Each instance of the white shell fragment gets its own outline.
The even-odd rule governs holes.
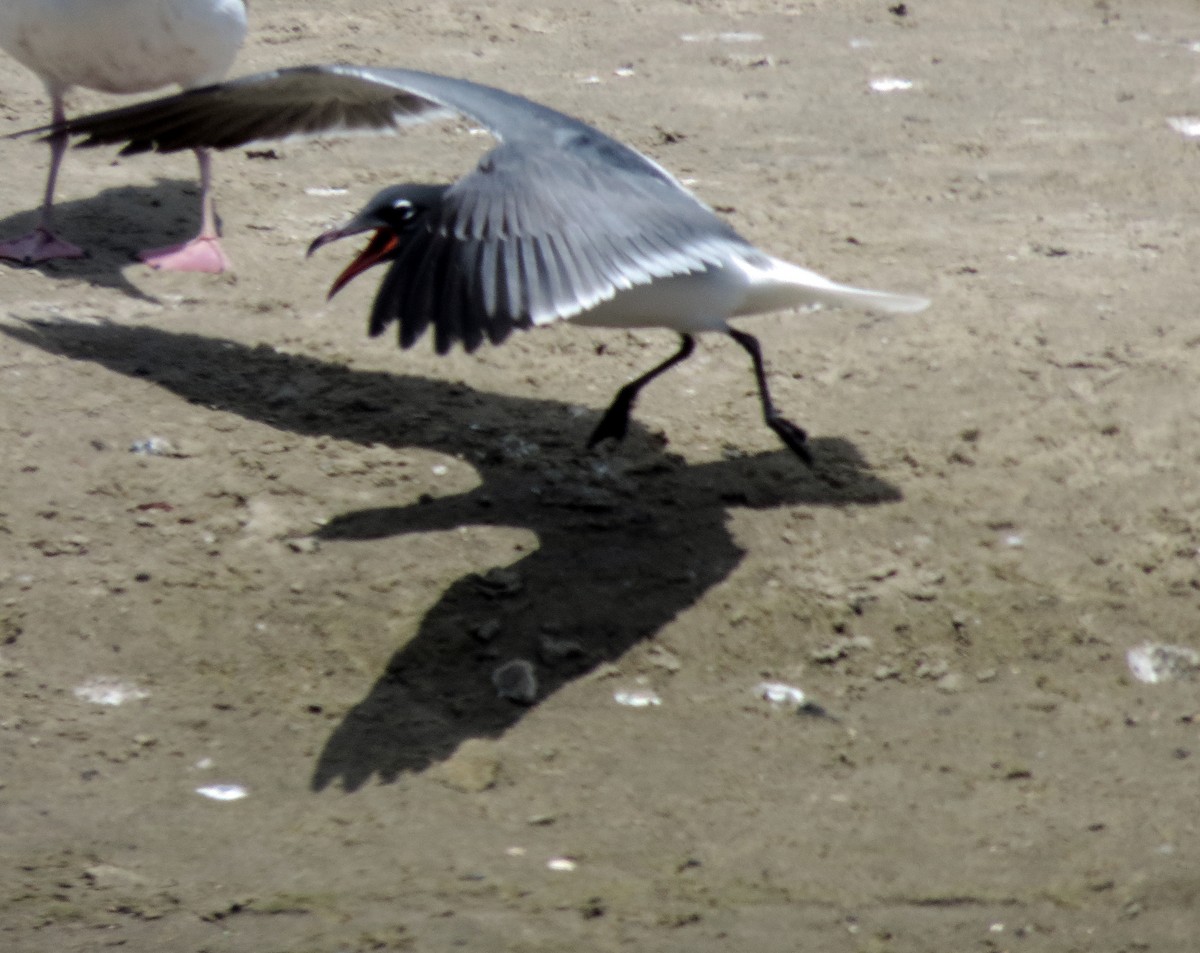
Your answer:
[[[128,701],[139,700],[148,697],[149,692],[141,688],[134,683],[109,676],[96,676],[73,688],[76,698],[98,705],[118,706]]]
[[[641,708],[661,705],[662,701],[659,695],[651,689],[644,688],[636,689],[622,689],[614,692],[614,700],[619,704],[630,707]]]
[[[1127,663],[1133,676],[1144,683],[1153,684],[1195,676],[1200,670],[1200,652],[1187,647],[1148,643],[1127,650],[1126,657]]]
[[[791,705],[800,706],[806,703],[805,693],[800,688],[779,682],[761,682],[753,688],[755,695],[775,705]]]
[[[131,453],[154,456],[169,457],[178,457],[183,455],[175,445],[168,439],[157,436],[150,436],[133,441],[129,449]]]
[[[577,869],[578,865],[576,861],[567,857],[556,857],[547,861],[547,868],[553,871],[564,872],[571,872]]]
[[[698,34],[687,33],[679,35],[681,41],[691,43],[712,42],[735,43],[754,43],[761,42],[764,38],[761,33],[751,32],[729,31],[731,32],[707,33]]]
[[[910,90],[913,86],[913,81],[896,77],[882,77],[880,78],[872,79],[869,84],[871,89],[877,92],[884,93]]]
[[[492,681],[499,697],[522,704],[531,704],[537,699],[538,685],[533,666],[529,661],[522,659],[514,659],[499,666],[492,672]]]
[[[249,792],[241,785],[230,783],[218,783],[195,788],[196,793],[213,800],[226,802],[239,800],[247,796]]]
[[[1188,138],[1193,138],[1200,137],[1200,118],[1194,117],[1168,117],[1166,121],[1173,130]]]

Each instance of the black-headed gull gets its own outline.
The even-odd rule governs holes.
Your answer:
[[[308,66],[269,72],[57,124],[51,135],[85,135],[84,145],[124,142],[123,154],[205,147],[228,148],[259,140],[353,129],[383,130],[435,118],[462,114],[488,128],[499,142],[469,173],[450,185],[404,184],[379,192],[348,224],[319,235],[308,252],[337,239],[373,230],[369,244],[334,282],[330,295],[373,264],[390,264],[373,304],[368,329],[373,336],[396,324],[401,347],[409,347],[432,325],[436,350],[443,354],[459,343],[470,352],[485,339],[497,345],[512,331],[562,321],[613,328],[663,327],[678,332],[682,343],[674,355],[619,390],[588,442],[624,436],[633,402],[644,385],[692,353],[696,333],[715,330],[730,335],[752,358],[765,421],[794,453],[809,461],[805,432],[779,415],[771,402],[758,341],[728,324],[728,319],[799,306],[849,306],[881,312],[914,313],[929,305],[925,298],[848,287],[756,249],[654,161],[576,119],[510,93],[460,79],[408,70],[344,66]]]
[[[52,123],[64,120],[64,94],[72,86],[122,94],[146,92],[175,83],[187,89],[214,82],[226,75],[248,31],[246,0],[1,0],[0,5],[0,47],[42,78],[51,100]],[[212,196],[210,155],[203,147],[197,147],[201,192],[201,229],[195,238],[184,244],[142,252],[140,257],[155,268],[219,273],[230,266],[218,239],[218,225]],[[63,135],[49,138],[51,156],[39,223],[32,233],[0,242],[0,257],[29,264],[50,259],[83,257],[83,249],[55,235],[53,224],[54,190],[66,143]]]

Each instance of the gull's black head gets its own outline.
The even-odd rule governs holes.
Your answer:
[[[373,230],[375,233],[366,247],[335,280],[329,292],[330,299],[356,276],[371,267],[394,258],[403,246],[405,236],[426,213],[442,201],[447,185],[402,184],[389,187],[379,192],[345,225],[322,233],[310,245],[306,254],[311,256],[317,249],[330,242]]]

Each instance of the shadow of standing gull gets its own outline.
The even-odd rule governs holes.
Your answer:
[[[373,778],[386,783],[446,759],[468,738],[500,736],[530,709],[498,697],[491,673],[506,660],[525,659],[535,667],[539,700],[654,634],[733,572],[744,555],[725,525],[730,508],[867,505],[899,500],[898,490],[871,474],[852,445],[838,438],[815,439],[811,446],[819,467],[809,471],[786,449],[692,466],[672,455],[635,450],[645,434],[631,433],[631,448],[606,457],[582,450],[590,424],[565,403],[483,393],[440,380],[355,370],[302,356],[192,334],[63,320],[3,326],[6,335],[72,359],[93,361],[118,372],[151,380],[186,399],[295,433],[399,447],[419,446],[462,457],[477,468],[482,483],[469,493],[341,514],[325,524],[318,536],[339,545],[466,526],[518,527],[535,533],[539,547],[512,565],[471,574],[448,587],[408,642],[399,648],[367,695],[347,713],[324,746],[310,782],[316,791],[335,783],[352,792]],[[304,379],[310,397],[282,404],[274,398],[286,383]],[[505,449],[504,434],[538,449],[535,457]]]

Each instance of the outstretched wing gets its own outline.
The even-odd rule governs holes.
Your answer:
[[[226,149],[254,142],[349,131],[393,131],[402,125],[454,116],[455,109],[390,83],[372,80],[370,72],[350,67],[305,66],[261,73],[124,107],[65,120],[59,124],[40,127],[15,134],[65,134],[85,137],[79,145],[87,147],[126,142],[121,154],[134,154],[149,151],[168,152],[201,147]]]
[[[669,173],[643,155],[574,118],[514,94],[471,81],[413,70],[342,65],[310,65],[264,72],[128,106],[74,118],[12,134],[12,138],[36,134],[83,136],[82,146],[125,143],[124,154],[152,151],[167,152],[204,147],[226,149],[261,141],[352,131],[392,132],[405,125],[463,115],[486,127],[499,141],[539,143],[549,138],[583,135],[604,146],[609,160],[619,164],[629,173],[657,178],[690,196]]]
[[[398,323],[401,346],[411,346],[432,324],[437,351],[444,353],[458,341],[471,351],[485,338],[497,344],[513,330],[571,318],[627,289],[659,278],[719,267],[728,260],[731,247],[751,250],[742,238],[699,202],[682,200],[675,184],[651,175],[632,175],[594,150],[605,144],[572,132],[557,142],[502,144],[482,159],[477,169],[448,188],[441,202],[426,214],[385,277],[375,300],[370,327],[372,335]]]

